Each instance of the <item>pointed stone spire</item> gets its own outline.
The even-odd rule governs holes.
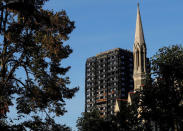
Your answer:
[[[138,90],[141,89],[142,85],[145,85],[147,69],[146,67],[147,65],[146,48],[146,44],[145,43],[143,29],[141,19],[139,7],[139,5],[138,3],[137,14],[136,27],[135,38],[133,50],[134,69],[133,71],[134,85],[134,90]]]
[[[138,4],[137,13],[136,26],[135,38],[135,42],[133,43],[145,44],[144,36],[142,24],[140,13],[139,6],[139,2]]]

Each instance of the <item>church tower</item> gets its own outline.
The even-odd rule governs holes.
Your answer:
[[[147,64],[146,51],[146,45],[145,43],[143,30],[141,18],[140,14],[139,5],[138,3],[137,11],[136,28],[135,35],[135,39],[133,49],[134,68],[133,72],[134,84],[134,91],[141,89],[142,86],[145,85],[146,76],[147,72],[147,66],[146,68]]]

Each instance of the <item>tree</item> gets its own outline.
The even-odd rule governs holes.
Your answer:
[[[39,117],[38,112],[42,112],[45,113],[45,119],[32,119],[35,120],[41,120],[43,123],[46,118],[49,118],[49,113],[56,114],[53,116],[62,116],[66,111],[64,107],[65,103],[65,99],[71,99],[79,88],[68,88],[68,84],[70,83],[69,78],[64,76],[71,67],[61,67],[62,60],[68,57],[72,50],[68,45],[64,45],[63,42],[69,39],[69,35],[75,27],[74,22],[69,19],[64,10],[59,12],[50,11],[42,8],[44,4],[47,0],[0,0],[0,10],[1,14],[0,19],[0,33],[1,37],[0,48],[0,119],[2,120],[6,118],[10,106],[15,104],[11,100],[16,99],[16,107],[19,117],[27,115],[34,114],[33,117]]]
[[[90,112],[86,112],[82,113],[82,116],[78,118],[77,122],[77,126],[79,131],[117,131],[132,131],[141,130],[141,128],[139,128],[137,114],[138,116],[137,110],[134,110],[134,106],[132,106],[128,105],[126,101],[124,102],[122,101],[120,105],[120,112],[116,113],[118,114],[108,116],[108,118],[104,117],[106,116],[102,117],[100,114],[100,111],[96,109],[94,109]]]
[[[133,131],[140,130],[139,126],[137,125],[139,125],[138,114],[136,108],[133,107],[137,107],[133,104],[134,105],[130,105],[126,102],[128,101],[121,101],[120,104],[120,112],[117,113],[110,118],[112,118],[111,120],[113,124],[113,128],[115,128],[115,131],[130,131],[128,130]]]
[[[100,114],[100,112],[96,109],[94,109],[90,112],[86,112],[82,113],[82,116],[78,118],[77,122],[77,126],[79,131],[107,131],[105,130],[112,131],[116,131],[114,127],[113,129],[113,123],[112,125],[111,121],[107,120],[106,119],[101,117]]]
[[[182,114],[183,108],[183,50],[182,46],[178,45],[173,45],[173,46],[161,48],[151,59],[152,67],[153,80],[148,80],[146,85],[144,86],[142,90],[136,93],[139,99],[137,99],[136,103],[138,103],[141,110],[140,113],[140,117],[143,121],[144,128],[147,129],[152,130],[152,125],[156,127],[153,128],[158,128],[161,130],[181,130],[179,131],[183,130],[183,112]]]

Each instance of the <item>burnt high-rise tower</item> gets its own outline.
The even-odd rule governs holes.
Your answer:
[[[116,100],[127,99],[129,91],[133,90],[133,84],[134,86],[133,79],[133,53],[130,51],[118,48],[116,48],[96,55],[96,56],[88,58],[86,62],[86,69],[85,90],[85,110],[86,112],[90,112],[93,108],[98,108],[101,114],[101,115],[105,115],[107,116],[114,113],[114,108]]]

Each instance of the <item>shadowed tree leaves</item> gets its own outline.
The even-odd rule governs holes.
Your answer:
[[[4,131],[27,131],[27,129],[31,130],[32,131],[71,131],[71,129],[65,125],[62,125],[55,123],[54,119],[50,118],[51,117],[48,117],[44,120],[42,120],[39,116],[35,116],[31,119],[33,120],[26,121],[20,124],[14,125],[9,126],[7,123],[7,121],[0,121],[1,127],[0,129]]]
[[[152,58],[152,67],[153,81],[148,81],[146,85],[143,89],[142,91],[136,93],[139,99],[137,99],[136,103],[139,103],[138,108],[139,106],[141,110],[140,115],[141,119],[146,123],[143,124],[145,129],[146,129],[153,125],[148,123],[154,122],[155,127],[156,129],[165,130],[176,130],[181,131],[183,128],[183,112],[182,114],[183,108],[183,54],[183,50],[182,46],[177,45],[173,45],[173,46],[161,48]]]
[[[93,109],[93,111],[91,112],[86,112],[82,113],[82,116],[78,118],[77,122],[77,126],[79,131],[103,131],[110,130],[108,131],[112,130],[112,125],[110,121],[107,121],[103,118],[101,118],[100,113],[97,109]]]
[[[12,99],[14,94],[17,94],[16,100],[17,104],[16,108],[17,108],[18,113],[29,114],[32,112],[38,113],[39,111],[44,112],[47,110],[53,113],[57,116],[63,115],[66,111],[64,107],[65,103],[65,99],[71,99],[74,95],[78,88],[69,89],[67,86],[70,82],[68,77],[63,77],[68,71],[71,67],[61,67],[62,60],[68,57],[72,50],[68,45],[64,45],[63,42],[69,39],[69,35],[75,27],[74,26],[74,22],[69,19],[65,11],[55,12],[43,9],[42,7],[47,0],[32,0],[28,1],[24,0],[0,0],[0,9],[1,13],[0,20],[0,33],[1,37],[0,46],[0,114],[1,118],[6,117],[6,114],[9,110],[9,106],[13,104]]]
[[[77,126],[79,131],[130,131],[128,130],[133,131],[140,130],[140,128],[133,125],[138,125],[137,113],[137,109],[136,111],[133,106],[128,106],[126,101],[120,104],[120,112],[116,113],[118,114],[108,116],[108,118],[104,117],[101,117],[100,113],[101,112],[96,109],[90,112],[86,112],[82,113],[82,116],[78,118],[77,122]]]

